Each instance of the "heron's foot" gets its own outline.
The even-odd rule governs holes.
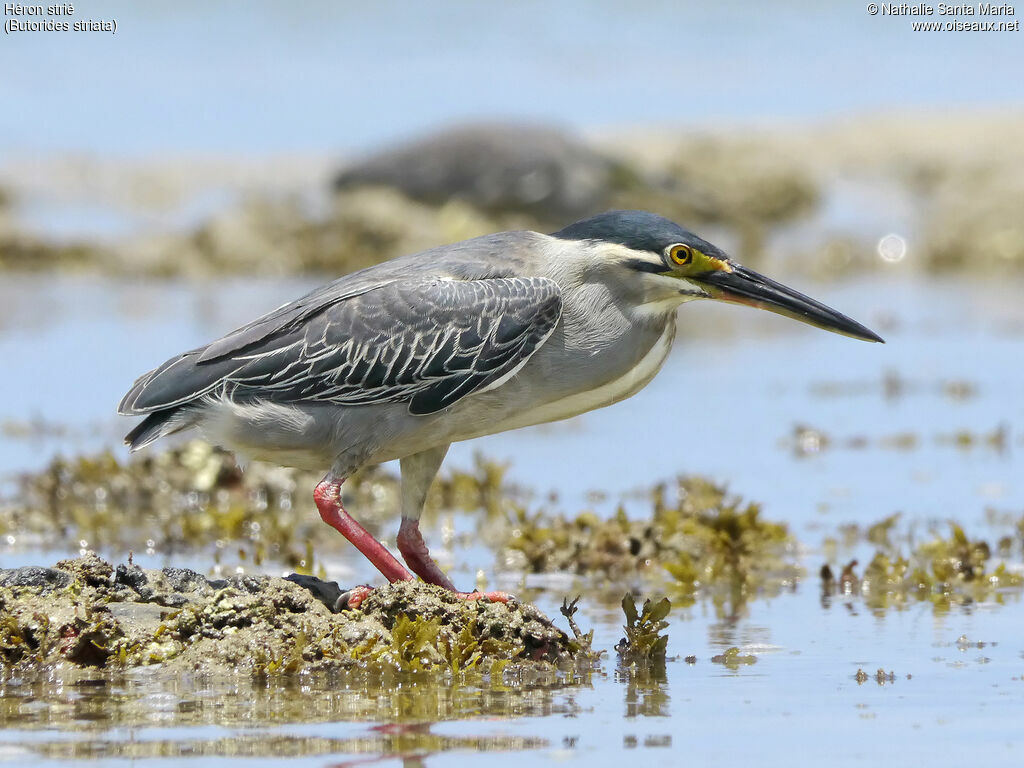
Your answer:
[[[482,592],[480,591],[466,592],[455,591],[454,593],[457,598],[469,601],[476,600],[485,600],[495,602],[507,603],[515,597],[507,592],[500,591]]]
[[[339,612],[345,610],[359,610],[360,606],[370,595],[375,589],[367,585],[359,585],[348,590],[340,595],[336,601],[334,608],[335,612]]]
[[[335,613],[346,610],[359,610],[361,605],[374,591],[373,587],[366,585],[360,585],[343,592],[337,599],[334,606]],[[452,591],[453,595],[459,599],[470,601],[483,600],[494,602],[507,603],[515,598],[512,594],[501,591],[491,591],[487,592],[475,591],[470,592]]]

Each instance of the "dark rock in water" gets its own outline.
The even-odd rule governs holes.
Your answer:
[[[387,186],[396,188],[411,199],[432,204],[441,204],[452,199],[460,199],[486,211],[527,213],[544,220],[561,222],[594,213],[606,207],[622,175],[620,164],[556,129],[525,125],[469,125],[446,130],[370,156],[342,170],[334,179],[334,188],[338,191],[364,186]]]
[[[176,592],[189,592],[210,589],[210,582],[207,578],[188,568],[166,567],[162,569],[162,573],[167,580],[169,586]]]
[[[140,566],[133,564],[128,565],[124,564],[120,564],[116,566],[114,573],[114,584],[121,584],[132,588],[137,592],[148,584],[148,578],[145,572]]]
[[[37,587],[43,590],[65,588],[73,581],[71,575],[65,571],[52,568],[32,566],[10,569],[0,569],[0,587]]]
[[[113,583],[113,587],[123,586],[133,590],[143,601],[151,599],[154,595],[154,591],[148,584],[149,580],[145,572],[140,566],[132,564],[120,564],[115,567]]]
[[[293,573],[283,577],[288,581],[292,582],[306,589],[318,600],[333,611],[342,593],[341,589],[335,581],[327,582],[309,575]]]

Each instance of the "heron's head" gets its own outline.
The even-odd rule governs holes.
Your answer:
[[[644,211],[621,210],[603,213],[577,222],[553,234],[556,238],[589,242],[604,247],[590,250],[612,267],[609,273],[616,279],[644,286],[647,296],[669,305],[690,299],[709,298],[769,310],[827,330],[867,341],[882,342],[881,337],[859,323],[829,307],[735,262],[717,247],[664,217]]]

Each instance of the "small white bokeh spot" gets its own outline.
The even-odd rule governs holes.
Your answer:
[[[877,247],[877,251],[881,259],[890,263],[896,263],[901,261],[905,258],[907,251],[907,241],[901,236],[895,233],[891,233],[883,236],[878,242]]]

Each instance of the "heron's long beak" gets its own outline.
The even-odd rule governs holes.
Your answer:
[[[751,306],[777,313],[826,330],[862,340],[885,343],[882,338],[861,324],[825,305],[754,271],[731,262],[722,262],[725,268],[703,274],[697,280],[714,299]]]

